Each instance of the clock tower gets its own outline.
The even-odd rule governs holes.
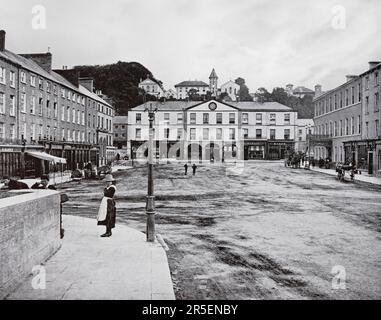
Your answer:
[[[218,85],[218,77],[216,73],[214,67],[210,75],[209,80],[210,80],[209,83],[210,93],[211,91],[212,96],[217,97]]]

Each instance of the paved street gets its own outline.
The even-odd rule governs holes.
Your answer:
[[[182,165],[160,165],[155,168],[157,223],[157,232],[162,235],[169,247],[168,256],[177,299],[325,299],[334,298],[381,299],[381,189],[376,187],[360,186],[349,182],[341,183],[334,178],[321,173],[285,168],[281,162],[253,162],[247,164],[241,175],[227,175],[225,166],[200,166],[196,176],[184,176]],[[117,223],[123,223],[141,231],[145,231],[145,198],[147,181],[146,166],[114,174],[117,179]],[[70,182],[61,187],[69,194],[70,201],[64,205],[64,213],[95,218],[103,189],[103,183],[99,181]],[[336,290],[332,288],[333,266],[344,266],[346,274],[346,289]]]

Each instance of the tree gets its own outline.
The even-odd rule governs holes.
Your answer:
[[[289,105],[289,97],[286,92],[284,88],[283,88],[278,87],[274,88],[271,95],[273,101],[283,104],[287,106]]]
[[[188,96],[190,101],[198,101],[202,100],[202,99],[197,89],[191,88],[193,89],[188,90]]]
[[[261,87],[256,91],[255,96],[255,97],[257,101],[262,103],[266,102],[270,102],[272,101],[272,97],[271,93],[268,92],[264,87]]]
[[[251,95],[249,93],[249,89],[246,85],[245,83],[245,79],[238,77],[234,82],[240,86],[240,88],[238,93],[239,101],[253,101],[253,99]]]

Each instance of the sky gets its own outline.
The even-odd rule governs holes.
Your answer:
[[[347,74],[359,74],[367,70],[369,61],[381,61],[381,0],[179,0],[4,0],[0,0],[0,28],[6,31],[6,49],[17,53],[52,52],[54,67],[114,63],[118,61],[137,61],[149,69],[155,77],[163,82],[166,89],[173,88],[175,84],[185,80],[201,80],[207,83],[211,70],[215,68],[220,84],[240,77],[244,78],[251,92],[255,92],[261,86],[270,90],[274,87],[283,87],[287,84],[302,85],[313,89],[316,84],[320,83],[325,91],[343,83]]]

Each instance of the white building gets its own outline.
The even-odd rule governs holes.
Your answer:
[[[298,151],[305,153],[308,152],[307,137],[307,135],[312,134],[314,134],[314,123],[313,119],[297,119],[295,129],[296,130],[295,135],[295,150]],[[313,156],[313,150],[310,150],[310,155]]]
[[[158,97],[156,98],[160,98],[164,96],[164,90],[162,86],[148,77],[144,80],[139,83],[139,88],[143,89],[146,93]]]
[[[225,103],[212,100],[204,102],[195,102],[175,101],[162,103],[158,102],[148,102],[129,111],[128,118],[128,146],[132,158],[144,159],[148,155],[147,148],[149,130],[148,113],[144,111],[150,104],[158,109],[155,115],[154,134],[154,143],[156,158],[167,158],[192,161],[212,161],[266,159],[281,159],[285,157],[286,150],[294,150],[295,132],[297,113],[285,106],[278,103],[237,102]]]
[[[177,97],[180,100],[188,98],[190,90],[195,90],[195,93],[199,94],[201,96],[206,95],[209,90],[209,85],[202,81],[198,81],[196,80],[192,81],[188,80],[190,81],[184,81],[175,85],[175,86]]]
[[[220,94],[226,93],[232,101],[236,101],[238,100],[237,98],[239,91],[240,87],[238,84],[231,80],[229,80],[229,81],[223,84],[220,89]]]

